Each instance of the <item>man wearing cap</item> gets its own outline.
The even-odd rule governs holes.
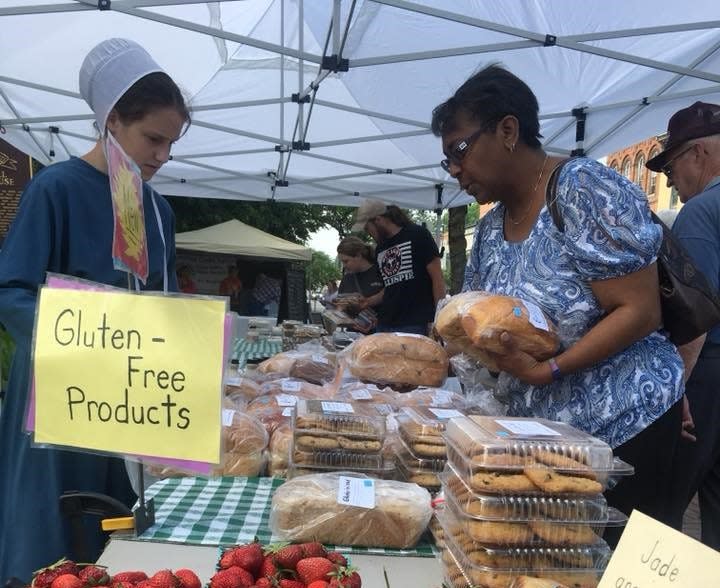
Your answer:
[[[698,102],[677,112],[670,119],[663,152],[646,162],[647,168],[657,172],[662,171],[667,177],[667,186],[676,188],[683,206],[671,228],[695,263],[717,290],[720,283],[720,105]],[[720,379],[720,325],[709,331],[706,335],[680,349],[686,366],[686,393],[695,426],[696,443],[687,441],[679,444],[671,472],[673,525],[680,530],[684,512],[695,493],[699,493],[703,543],[715,549],[720,549],[720,392],[717,384]]]
[[[366,231],[377,243],[376,253],[377,265],[385,286],[381,292],[363,301],[362,308],[380,305],[377,332],[401,332],[427,335],[430,323],[434,320],[436,303],[446,295],[438,248],[428,230],[411,222],[405,213],[396,206],[386,204],[380,201],[367,199],[363,201],[358,209],[352,232]]]

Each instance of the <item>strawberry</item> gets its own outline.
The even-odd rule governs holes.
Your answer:
[[[327,553],[326,558],[333,563],[339,566],[343,567],[347,567],[347,559],[343,555],[336,551],[332,551]]]
[[[127,571],[125,572],[120,572],[112,577],[111,583],[114,584],[120,582],[125,582],[131,584],[136,584],[140,582],[148,579],[147,573],[140,571]]]
[[[210,588],[248,588],[254,585],[254,578],[249,572],[237,566],[218,571],[210,580]]]
[[[199,578],[192,570],[188,569],[177,569],[174,573],[180,582],[181,588],[201,588],[201,583]]]
[[[51,588],[83,588],[83,581],[76,576],[71,574],[63,574],[54,579],[51,584]]]
[[[89,565],[80,570],[78,576],[86,586],[91,586],[106,585],[111,581],[105,567]]]
[[[361,588],[361,578],[354,567],[340,567],[329,582],[329,588]]]
[[[329,573],[336,571],[336,566],[331,562],[323,557],[311,557],[300,560],[297,564],[296,569],[298,576],[306,585],[318,579],[329,579]]]
[[[274,588],[272,581],[269,578],[265,577],[261,577],[256,580],[255,587],[258,588]]]
[[[149,580],[151,588],[180,588],[180,580],[168,569],[157,571]]]
[[[298,580],[292,579],[281,579],[279,582],[279,588],[306,588],[304,584]]]
[[[263,561],[263,553],[261,545],[257,540],[249,544],[233,547],[224,552],[220,562],[221,568],[225,565],[236,566],[243,568],[253,574],[253,576],[258,575]]]
[[[32,582],[32,588],[48,588],[54,580],[61,575],[68,574],[76,575],[79,573],[79,569],[75,562],[63,558],[57,562],[46,568],[40,570],[35,573]]]
[[[284,569],[295,570],[298,562],[305,557],[300,546],[298,545],[288,545],[280,549],[272,556],[274,561],[277,566]]]
[[[124,586],[120,587],[114,585],[109,588],[153,588],[152,583],[150,579],[145,579],[147,580],[142,580],[136,584],[129,584],[126,582],[123,583]]]
[[[277,567],[271,558],[268,557],[263,560],[259,574],[260,578],[266,578],[271,580],[277,576],[279,571]]]
[[[234,548],[229,548],[224,550],[220,558],[219,565],[220,569],[227,569],[233,566],[234,554]]]
[[[306,588],[327,588],[329,587],[329,583],[323,580],[317,580],[308,584]]]
[[[327,552],[321,543],[315,542],[309,542],[307,543],[299,544],[305,558],[318,557],[326,557]]]

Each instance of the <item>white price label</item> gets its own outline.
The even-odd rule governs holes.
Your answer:
[[[559,436],[562,434],[550,428],[539,422],[530,420],[526,421],[522,420],[504,420],[496,419],[495,422],[505,429],[509,431],[513,434],[525,436]],[[500,436],[507,435],[503,430],[496,433]]]
[[[228,427],[232,425],[235,411],[231,409],[222,409],[222,426]]]
[[[283,417],[288,417],[292,416],[293,412],[293,407],[287,407],[283,409],[282,414]]]
[[[447,419],[464,416],[463,414],[457,410],[451,409],[429,408],[430,411],[437,417],[441,419]]]
[[[371,509],[375,508],[375,481],[371,479],[340,476],[339,481],[337,499],[338,504],[349,506],[354,506],[362,508]]]
[[[330,413],[354,413],[354,409],[350,403],[334,402],[326,401],[322,401],[321,404],[323,412]]]
[[[297,396],[289,394],[278,394],[276,397],[276,401],[279,407],[292,407],[296,405],[298,399]]]
[[[241,383],[241,377],[237,375],[233,375],[226,378],[226,385],[239,386]]]
[[[301,388],[301,383],[296,381],[283,381],[281,385],[282,392],[299,392]]]
[[[549,331],[549,326],[544,314],[540,307],[533,303],[522,299],[522,303],[528,311],[528,319],[531,324],[537,328],[547,331]]]
[[[372,400],[372,395],[369,390],[365,389],[355,390],[351,391],[351,395],[353,399],[358,400]]]
[[[414,338],[427,339],[427,337],[423,335],[411,333],[404,333],[400,332],[402,333],[395,333],[404,337],[410,337]]]
[[[437,390],[433,393],[432,402],[433,405],[444,404],[449,404],[452,400],[452,393],[448,391],[444,390]]]
[[[312,360],[317,363],[328,364],[329,364],[329,360],[325,356],[318,354],[313,354],[312,356]]]

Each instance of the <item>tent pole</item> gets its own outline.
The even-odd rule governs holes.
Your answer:
[[[585,134],[585,129],[587,114],[584,108],[580,107],[572,110],[572,114],[576,120],[576,137],[575,135],[576,147],[571,152],[571,156],[584,156],[585,154],[584,146]]]
[[[42,146],[37,138],[30,129],[27,125],[23,125],[24,130],[26,130],[33,141],[37,147],[44,156],[47,162],[50,162],[50,156],[43,146]],[[6,103],[10,109],[13,113],[15,117],[19,117],[19,114],[15,107],[8,97],[4,90],[0,87],[0,96]]]

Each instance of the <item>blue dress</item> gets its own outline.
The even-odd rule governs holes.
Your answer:
[[[110,495],[130,505],[134,499],[122,460],[93,454],[31,447],[31,438],[23,430],[29,377],[31,342],[38,285],[44,282],[47,271],[70,275],[127,289],[127,274],[113,269],[111,257],[113,218],[108,177],[81,159],[74,158],[43,169],[30,183],[23,194],[16,218],[0,251],[0,321],[14,338],[17,346],[10,375],[7,394],[0,413],[0,584],[12,575],[29,581],[33,571],[69,554],[68,535],[58,508],[58,498],[66,490],[94,491]],[[147,230],[150,272],[145,289],[163,290],[163,265],[167,263],[169,290],[177,290],[175,274],[174,216],[167,202],[156,194],[167,249],[165,253],[151,197],[152,189],[144,184],[144,207]],[[103,545],[99,525],[95,524],[94,546],[98,554]]]
[[[646,198],[640,189],[628,180],[594,160],[578,158],[563,166],[558,179],[557,201],[565,226],[563,233],[556,228],[547,207],[543,208],[529,236],[523,242],[509,242],[504,239],[503,228],[504,206],[498,204],[478,222],[462,290],[480,290],[519,297],[537,303],[557,325],[563,348],[567,349],[603,318],[604,312],[590,288],[590,282],[627,275],[655,262],[662,237],[661,229],[652,222]],[[542,417],[571,424],[617,447],[633,437],[665,413],[683,394],[683,365],[675,347],[659,330],[587,370],[566,375],[559,381],[543,386],[528,385],[505,373],[499,375],[498,386],[510,399],[509,411],[512,415]]]

